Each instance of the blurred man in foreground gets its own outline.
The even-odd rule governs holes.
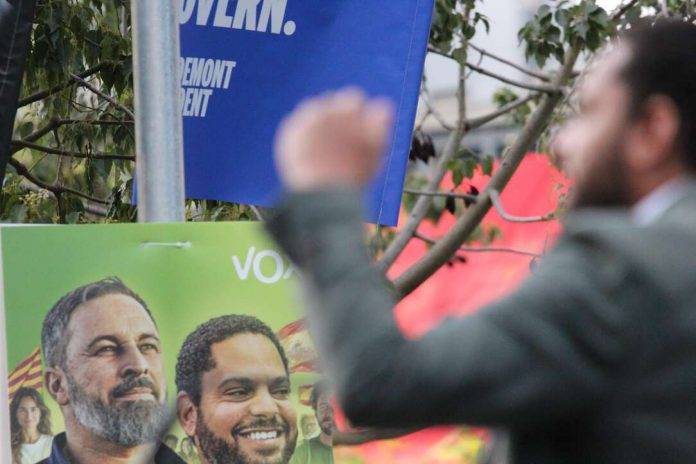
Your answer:
[[[256,318],[243,315],[228,315],[209,320],[188,335],[179,353],[176,369],[176,383],[179,391],[177,404],[179,421],[186,434],[192,438],[203,464],[288,464],[295,449],[297,437],[296,412],[290,398],[290,383],[288,363],[285,353],[275,333],[265,324]]]
[[[161,343],[157,326],[151,313],[143,299],[116,278],[109,278],[77,288],[60,299],[45,317],[42,330],[42,344],[45,366],[45,383],[47,391],[60,407],[65,424],[65,431],[54,438],[51,455],[42,464],[134,463],[178,464],[183,462],[175,452],[159,441],[169,425],[169,419]]]
[[[399,426],[465,423],[508,427],[512,433],[512,451],[518,463],[696,463],[696,249],[696,25],[666,21],[632,31],[617,42],[585,80],[581,92],[581,112],[559,135],[556,147],[576,185],[574,211],[567,217],[563,238],[518,292],[466,318],[448,321],[419,340],[405,340],[395,324],[391,311],[394,301],[373,270],[363,247],[359,189],[372,178],[390,126],[390,108],[350,91],[318,99],[303,106],[284,123],[277,140],[277,162],[288,189],[294,192],[268,227],[306,275],[313,295],[309,321],[347,417],[357,426]]]

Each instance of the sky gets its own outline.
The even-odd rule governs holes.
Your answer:
[[[597,4],[602,7],[609,11],[610,11],[616,8],[621,2],[620,0],[597,0]]]

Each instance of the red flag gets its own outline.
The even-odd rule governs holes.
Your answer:
[[[306,406],[311,406],[311,399],[312,393],[314,386],[312,385],[303,385],[298,388],[298,397],[300,403]]]
[[[291,373],[300,372],[317,372],[318,357],[315,349],[303,320],[298,320],[280,329],[277,334],[289,360],[289,368]]]
[[[43,382],[43,377],[40,348],[38,346],[29,356],[19,363],[9,375],[8,379],[9,387],[9,396],[11,400],[18,389],[22,387],[32,388],[38,390],[42,388]]]

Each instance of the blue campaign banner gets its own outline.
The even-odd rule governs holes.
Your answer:
[[[274,166],[272,150],[275,132],[281,120],[304,98],[350,85],[362,87],[369,95],[389,97],[393,101],[397,112],[392,141],[385,155],[384,167],[366,195],[370,221],[391,226],[397,222],[433,8],[433,0],[180,0],[182,104],[184,118],[186,185],[187,197],[271,206],[280,198],[282,191]]]

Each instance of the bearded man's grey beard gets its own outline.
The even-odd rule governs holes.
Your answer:
[[[77,421],[84,427],[90,430],[96,435],[116,445],[130,447],[158,441],[169,426],[172,418],[166,400],[161,404],[156,401],[135,401],[112,405],[104,404],[101,399],[90,397],[72,377],[68,375],[67,380],[68,390],[72,407]]]

